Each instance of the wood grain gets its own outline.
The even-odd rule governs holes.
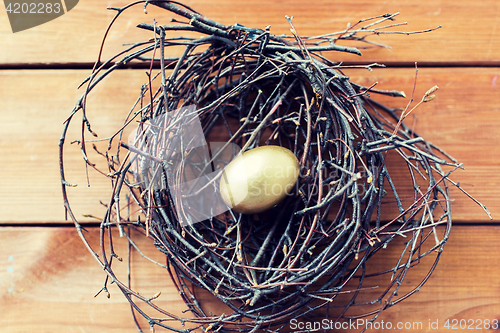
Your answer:
[[[6,332],[134,332],[134,324],[128,303],[115,285],[108,287],[111,294],[109,299],[104,295],[93,298],[104,284],[105,278],[103,271],[84,246],[74,228],[0,228],[1,248],[2,258],[0,262],[1,309],[0,330]],[[171,283],[167,274],[156,266],[137,259],[137,253],[133,255],[134,268],[139,274],[131,277],[134,287],[144,295],[154,296],[158,291],[162,291],[162,297],[157,304],[179,315],[184,308],[183,301]],[[153,258],[164,262],[160,253],[150,245],[147,249],[147,238],[137,240],[139,246],[146,248],[145,252]],[[127,276],[126,262],[113,266],[119,279],[126,282]],[[99,231],[95,228],[87,234],[91,245],[98,248]],[[127,248],[123,242],[118,241],[117,250],[120,255],[127,259]]]
[[[322,0],[298,1],[273,1],[257,0],[242,2],[223,0],[213,1],[187,0],[183,2],[209,17],[226,24],[239,23],[249,27],[263,28],[269,24],[275,34],[289,33],[289,27],[284,15],[294,16],[294,23],[299,33],[304,36],[321,34],[342,30],[350,23],[354,24],[361,19],[383,14],[400,12],[396,23],[408,22],[407,26],[389,30],[416,31],[442,26],[439,30],[426,34],[407,36],[390,34],[374,36],[371,41],[388,45],[393,49],[376,48],[363,51],[364,57],[341,54],[329,54],[333,60],[367,63],[374,62],[411,64],[415,62],[434,64],[499,64],[500,32],[497,26],[500,3],[494,0],[476,2],[447,0],[437,1],[426,0],[417,2],[409,0],[399,1],[340,1],[334,2]],[[0,55],[0,65],[4,67],[11,65],[21,66],[29,64],[51,64],[55,66],[74,63],[91,63],[95,61],[104,32],[114,13],[105,7],[121,7],[130,2],[122,0],[109,1],[88,0],[82,1],[71,11],[55,20],[31,29],[12,34],[5,10],[0,10],[0,44],[2,48]],[[149,7],[147,16],[140,5],[125,14],[110,32],[104,54],[105,58],[121,50],[123,44],[147,39],[153,36],[134,27],[139,23],[156,21],[163,24],[169,23],[172,14]]]
[[[44,71],[0,71],[0,90],[3,96],[0,100],[3,120],[0,124],[0,156],[0,171],[2,178],[0,197],[0,222],[10,223],[64,222],[64,213],[60,186],[57,143],[62,131],[62,125],[82,92],[76,90],[77,85],[87,75],[88,71],[62,70]],[[500,148],[498,144],[500,122],[498,104],[500,92],[496,79],[500,73],[499,69],[475,68],[424,68],[419,71],[415,99],[419,100],[426,90],[435,85],[440,86],[435,100],[422,106],[414,112],[415,119],[409,119],[420,135],[444,149],[464,164],[465,171],[459,170],[451,178],[461,183],[463,188],[489,208],[496,222],[500,217],[500,207],[497,202],[500,192],[500,177],[497,171]],[[108,78],[88,100],[88,116],[96,133],[102,138],[109,137],[120,125],[138,95],[141,84],[145,82],[146,76],[142,70],[118,71]],[[111,199],[110,183],[96,172],[89,170],[89,187],[84,163],[78,146],[68,143],[81,138],[80,131],[81,121],[76,120],[70,130],[65,151],[66,178],[69,182],[78,184],[77,188],[68,189],[71,203],[77,217],[85,221],[97,220],[81,218],[85,213],[101,217],[105,209],[98,201],[106,203]],[[377,81],[380,89],[400,89],[411,95],[415,74],[413,69],[378,69],[373,72],[352,70],[346,72],[355,81],[368,86]],[[469,222],[488,222],[488,218],[478,206],[457,190],[452,190],[454,221]],[[396,107],[405,107],[410,98],[391,98],[372,96],[388,105]],[[404,188],[410,190],[405,169],[396,169],[392,176]],[[106,166],[92,150],[89,154],[102,169]],[[393,218],[395,211],[388,209],[385,218]],[[107,142],[100,142],[100,150],[106,150]]]
[[[97,263],[90,255],[73,228],[5,228],[0,228],[0,312],[0,330],[7,333],[30,332],[136,332],[128,303],[116,286],[110,285],[111,299],[101,295],[94,297],[104,282],[105,274]],[[399,330],[417,332],[448,332],[444,325],[447,319],[499,320],[500,303],[497,296],[500,286],[495,263],[499,261],[500,246],[497,240],[500,227],[479,227],[461,226],[452,228],[452,234],[437,268],[430,279],[418,293],[382,313],[378,321],[395,325],[399,322],[406,323],[422,323],[422,329]],[[169,279],[165,270],[149,262],[134,252],[132,256],[132,286],[143,295],[153,295],[160,291],[161,295],[155,302],[164,309],[180,315],[185,307]],[[380,269],[397,259],[402,244],[396,242],[371,260],[368,270]],[[429,267],[425,261],[410,269],[402,287],[403,291],[416,286]],[[163,262],[162,256],[147,239],[133,234],[134,241],[150,257]],[[120,280],[127,278],[126,263],[115,262],[113,269]],[[91,228],[86,234],[92,246],[98,246],[99,229]],[[126,259],[127,249],[122,239],[116,238],[116,253]],[[390,276],[383,275],[370,282],[374,286],[386,286]],[[206,306],[215,312],[220,311],[219,303],[204,299]],[[439,322],[439,330],[428,329],[429,322]],[[360,332],[355,329],[347,329],[340,332]],[[387,332],[382,329],[374,329],[367,332]]]
[[[0,75],[0,83],[2,94],[0,104],[3,120],[0,124],[1,131],[0,146],[1,153],[0,170],[3,179],[0,208],[2,222],[60,222],[64,220],[58,161],[58,141],[63,129],[63,123],[70,113],[76,102],[83,92],[75,89],[87,74],[87,71],[2,71]],[[99,207],[99,199],[106,200],[101,194],[107,191],[109,185],[90,175],[88,188],[85,168],[80,151],[74,149],[68,152],[69,163],[73,167],[68,172],[68,179],[80,185],[83,191],[78,197],[70,197],[79,202],[77,211],[79,215],[92,213],[99,216],[103,209]],[[115,105],[113,96],[119,95],[119,91],[113,89],[114,82],[98,100],[89,99],[90,105],[96,102],[99,108],[95,113],[95,130],[104,136],[120,126],[117,119],[112,117],[120,110],[120,106]],[[136,75],[126,76],[132,91],[142,83],[142,74],[136,71]],[[129,100],[124,94],[119,100],[122,107],[129,108],[135,98],[135,92]],[[75,127],[70,134],[70,141],[79,139],[78,131]]]
[[[497,157],[500,152],[497,143],[500,137],[497,129],[500,124],[499,109],[495,102],[500,95],[496,82],[499,73],[499,69],[457,68],[424,68],[418,70],[414,100],[419,101],[428,89],[436,85],[440,87],[433,102],[421,105],[407,120],[407,124],[412,124],[417,133],[443,149],[461,162],[466,170],[458,170],[451,178],[461,183],[461,187],[491,209],[495,220],[497,213],[498,206],[496,190],[500,184],[494,173],[499,164]],[[405,91],[409,97],[405,100],[383,97],[377,99],[386,105],[394,107],[405,107],[411,97],[415,80],[415,69],[391,69],[389,70],[375,70],[372,76],[362,71],[363,76],[358,76],[361,71],[353,71],[352,80],[369,86],[377,81],[380,89],[397,89]],[[454,201],[451,206],[457,221],[488,221],[487,216],[462,194],[453,190]]]

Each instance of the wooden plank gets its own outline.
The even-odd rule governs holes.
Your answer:
[[[7,157],[0,159],[2,178],[0,197],[0,223],[15,223],[64,222],[64,217],[59,175],[57,143],[62,131],[62,125],[82,92],[75,89],[88,71],[0,71],[0,104],[3,120],[0,124],[0,156]],[[500,149],[497,144],[500,119],[497,115],[500,91],[495,80],[500,73],[498,69],[475,68],[463,68],[433,69],[426,68],[419,71],[415,99],[419,100],[427,89],[436,84],[441,87],[435,100],[422,106],[414,112],[416,119],[415,125],[418,133],[444,149],[464,164],[466,171],[456,171],[452,178],[461,182],[463,188],[487,206],[491,211],[496,222],[500,217],[500,208],[497,202],[500,192],[500,177],[497,172]],[[88,99],[88,116],[96,133],[102,138],[108,137],[121,126],[124,117],[133,104],[146,77],[142,70],[116,72]],[[68,135],[65,156],[66,177],[69,182],[78,184],[78,188],[69,188],[70,199],[77,217],[89,221],[95,220],[82,218],[83,214],[103,215],[105,209],[99,203],[99,199],[106,203],[110,200],[110,183],[91,169],[89,173],[90,188],[87,185],[87,177],[81,152],[77,146],[68,144],[73,140],[81,139],[79,132],[80,124],[76,119]],[[356,81],[368,86],[377,81],[380,89],[399,89],[411,94],[415,72],[411,69],[380,69],[373,72],[352,70],[346,72]],[[452,190],[454,221],[477,222],[490,221],[481,209],[458,190]],[[388,105],[404,107],[410,99],[375,97]],[[392,176],[407,185],[405,170]],[[387,218],[394,216],[394,211],[389,211]]]
[[[432,102],[423,104],[413,112],[413,116],[407,117],[407,124],[411,124],[419,135],[443,149],[462,163],[465,170],[457,170],[451,178],[460,183],[462,188],[491,209],[495,219],[499,219],[495,191],[499,184],[493,170],[498,166],[497,157],[500,152],[496,143],[499,137],[497,129],[500,124],[500,119],[496,114],[499,110],[496,104],[489,103],[500,96],[496,81],[499,73],[497,69],[486,69],[464,68],[459,69],[425,68],[418,71],[414,98],[415,102],[420,101],[426,91],[435,85],[440,87],[435,94],[436,98]],[[415,69],[410,69],[389,70],[375,70],[373,76],[361,71],[346,71],[348,75],[352,72],[352,80],[368,86],[377,82],[380,89],[399,89],[405,91],[408,96],[405,101],[381,96],[378,100],[390,107],[406,107],[411,97],[415,80]],[[487,221],[487,216],[457,189],[452,189],[453,202],[452,207],[453,214],[457,221]]]
[[[102,294],[95,298],[93,296],[103,285],[105,274],[84,246],[73,228],[15,228],[1,227],[0,232],[0,286],[1,303],[0,331],[11,333],[31,331],[44,332],[136,332],[128,303],[115,285],[110,285],[111,298],[107,298]],[[378,320],[379,325],[391,323],[394,327],[399,323],[422,323],[421,328],[403,330],[414,332],[449,332],[444,326],[448,319],[452,325],[455,318],[460,325],[460,320],[474,320],[474,326],[484,327],[485,319],[494,320],[499,319],[500,303],[495,291],[499,289],[498,269],[495,263],[499,261],[500,246],[497,240],[500,227],[485,227],[457,226],[452,229],[451,237],[435,272],[419,292],[395,306],[383,312]],[[135,251],[132,256],[132,282],[134,289],[146,296],[152,296],[160,290],[163,294],[154,302],[164,309],[180,315],[185,307],[164,269],[145,260]],[[368,271],[381,269],[389,266],[397,260],[403,243],[392,243],[369,261]],[[407,290],[416,286],[429,268],[428,261],[411,268],[403,283],[402,289]],[[164,262],[163,255],[145,238],[133,233],[132,238],[145,254],[158,261]],[[126,263],[114,261],[113,268],[119,279],[126,282],[127,272]],[[126,259],[127,249],[124,240],[117,237],[115,244],[116,253]],[[99,230],[91,228],[86,234],[92,246],[98,246]],[[374,286],[386,286],[390,276],[383,275],[370,282]],[[221,311],[221,306],[207,298],[206,302],[213,312]],[[439,329],[430,329],[428,324],[438,321]],[[360,328],[335,331],[359,332]],[[368,332],[385,332],[389,330],[375,329]],[[149,331],[146,324],[143,331]],[[164,332],[157,327],[156,332]]]
[[[1,307],[0,331],[9,333],[33,331],[42,332],[97,332],[134,332],[134,323],[128,303],[115,284],[109,287],[111,298],[107,298],[104,293],[98,297],[93,297],[104,285],[105,277],[101,268],[84,246],[74,228],[10,228],[2,227],[0,231],[2,259],[0,265]],[[182,300],[170,281],[166,272],[155,265],[149,265],[143,260],[136,261],[137,253],[133,255],[134,267],[139,275],[132,277],[132,283],[144,295],[154,296],[160,290],[162,295],[157,304],[179,315],[185,307]],[[146,253],[154,259],[164,261],[160,252],[155,250],[147,239],[143,238],[137,240],[139,246],[146,248]],[[117,262],[113,267],[119,279],[127,281],[126,261],[122,263]],[[99,229],[92,229],[88,234],[90,243],[95,247],[99,246]],[[117,253],[126,258],[127,249],[123,242],[118,242]]]
[[[464,331],[472,326],[480,331],[489,331],[485,325],[486,320],[498,322],[498,312],[500,308],[500,302],[491,292],[500,281],[496,277],[499,270],[492,263],[498,260],[491,250],[495,251],[498,227],[467,227],[453,227],[450,238],[445,247],[443,255],[435,271],[428,282],[415,294],[383,312],[378,321],[380,323],[367,332],[387,332],[392,324],[392,329],[396,329],[399,322],[405,327],[397,331],[426,332],[447,332],[451,329],[456,329]],[[416,266],[410,269],[396,298],[403,295],[417,286],[427,273],[428,269],[434,260],[432,254]],[[392,267],[399,257],[402,241],[389,244],[387,253],[381,253],[380,257],[374,256],[367,270],[367,274]],[[389,284],[391,273],[377,278],[376,281],[367,282],[366,287],[373,286],[385,287]],[[364,300],[373,300],[375,295],[380,295],[380,290],[374,289],[359,298],[358,302]],[[374,306],[361,306],[357,313],[380,307],[381,303]],[[482,241],[486,247],[478,246]],[[385,327],[382,322],[386,323]]]
[[[494,0],[486,0],[472,4],[468,2],[424,0],[417,3],[411,0],[397,1],[342,1],[333,3],[321,0],[277,2],[259,0],[248,2],[187,0],[183,2],[209,17],[226,24],[239,23],[249,27],[262,28],[271,24],[274,34],[289,33],[289,27],[284,15],[294,16],[294,23],[299,33],[304,36],[321,34],[343,30],[349,22],[353,24],[362,19],[387,13],[401,12],[395,23],[409,22],[407,26],[389,30],[414,31],[432,28],[440,25],[444,27],[435,32],[412,36],[388,35],[372,36],[371,41],[388,45],[393,49],[377,48],[363,51],[365,57],[331,53],[330,58],[339,61],[398,63],[411,63],[415,62],[434,63],[499,64],[498,54],[500,50],[498,30],[500,3]],[[121,7],[129,2],[123,0],[108,2],[90,0],[82,1],[70,12],[50,22],[12,35],[6,12],[0,12],[0,44],[2,48],[0,55],[0,64],[31,64],[90,63],[95,61],[104,32],[114,13],[106,10],[106,6]],[[123,44],[144,40],[153,36],[134,27],[139,23],[144,22],[152,23],[154,19],[163,24],[170,23],[171,14],[149,7],[147,16],[143,13],[142,6],[138,5],[122,17],[110,33],[104,55],[109,56],[121,50]]]
[[[63,123],[70,113],[76,102],[83,92],[75,90],[78,85],[89,72],[83,71],[3,71],[0,75],[0,89],[2,96],[0,103],[4,120],[0,125],[2,136],[0,143],[1,156],[0,169],[3,176],[0,209],[2,222],[64,222],[64,214],[58,162],[58,141],[62,133]],[[92,213],[98,216],[105,210],[99,206],[99,200],[108,201],[104,193],[108,191],[109,184],[89,175],[91,187],[87,187],[86,172],[81,153],[73,149],[68,152],[68,165],[72,165],[67,171],[68,179],[80,185],[83,192],[70,198],[78,202],[77,216]],[[117,111],[113,96],[120,92],[112,89],[95,101],[100,105],[100,111],[96,113],[95,130],[104,136],[120,126],[118,118],[112,119],[113,112]],[[141,86],[145,74],[137,72],[131,76],[123,72],[120,77],[126,77],[128,82],[120,87],[130,86],[132,92]],[[136,97],[134,92],[130,99],[125,95],[121,95],[119,104],[129,108]],[[79,139],[76,127],[70,135],[69,141]],[[93,103],[91,97],[89,105]]]

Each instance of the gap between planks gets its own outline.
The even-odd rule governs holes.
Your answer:
[[[431,62],[424,61],[420,62],[416,61],[417,62],[381,62],[379,63],[387,68],[415,68],[415,64],[417,64],[418,68],[470,68],[474,67],[481,68],[491,68],[500,67],[500,61],[481,61]],[[63,63],[49,62],[47,63],[42,62],[38,63],[0,63],[0,70],[93,70],[95,62],[79,62],[71,63],[61,62]],[[150,69],[150,63],[146,61],[144,62],[132,62],[125,65],[118,69]],[[362,66],[370,64],[369,62],[360,62],[341,62],[343,66]],[[160,69],[160,64],[159,60],[154,63],[153,69]],[[116,64],[113,62],[104,67],[109,68]]]
[[[37,228],[41,227],[46,228],[71,228],[75,227],[74,223],[70,222],[9,222],[0,223],[0,228]],[[478,221],[480,222],[466,221],[458,221],[452,223],[453,226],[460,227],[500,227],[500,222],[486,222]],[[80,225],[82,228],[87,229],[100,228],[101,222],[81,222]]]

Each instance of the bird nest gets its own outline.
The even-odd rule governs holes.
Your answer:
[[[251,29],[238,24],[227,26],[213,21],[178,2],[135,2],[118,10],[110,27],[125,10],[137,4],[154,5],[176,14],[190,22],[167,25],[141,23],[139,27],[151,33],[151,39],[132,45],[103,63],[99,58],[92,73],[84,82],[85,92],[66,121],[60,144],[61,177],[65,206],[82,238],[108,276],[103,291],[109,281],[116,283],[131,304],[134,317],[139,312],[153,329],[161,327],[175,331],[273,332],[288,328],[291,319],[328,318],[332,324],[363,316],[375,320],[380,312],[413,294],[426,282],[436,266],[449,235],[452,223],[448,190],[450,172],[461,166],[455,160],[410,129],[403,121],[414,108],[391,109],[372,99],[371,95],[405,96],[403,92],[379,90],[352,82],[344,72],[348,67],[325,58],[325,52],[360,53],[358,49],[339,45],[342,40],[365,42],[368,35],[382,33],[393,25],[394,15],[384,15],[360,21],[341,32],[314,37],[299,37],[290,17],[291,36],[272,35],[269,29]],[[238,154],[265,145],[282,146],[293,152],[299,162],[300,176],[281,203],[262,213],[240,214],[222,204],[218,195],[218,180],[224,167]],[[182,318],[156,306],[157,295],[148,298],[133,290],[130,283],[118,279],[113,270],[115,228],[130,242],[133,249],[140,251],[127,230],[136,229],[167,257],[166,274],[170,274],[189,312]],[[63,150],[69,126],[81,114],[81,138],[76,140],[87,164],[111,182],[112,188],[100,226],[102,248],[93,250],[69,204],[64,167]],[[109,139],[108,151],[96,155],[105,161],[106,168],[101,170],[88,156],[89,134],[96,136],[91,127],[85,100],[106,77],[125,65],[147,69],[147,77],[135,104],[123,114],[122,124]],[[430,254],[434,258],[428,272],[414,288],[401,294],[402,281],[412,267]],[[380,250],[396,245],[401,253],[392,267],[378,268],[369,264]],[[405,181],[411,184],[411,202],[401,194],[389,171],[389,155],[394,169],[407,173]],[[207,291],[225,307],[224,314],[205,308],[195,292],[200,288]],[[370,279],[381,275],[391,276],[375,296]],[[434,87],[427,92],[417,106],[433,99]],[[183,31],[195,37],[170,37],[170,31]],[[178,57],[168,57],[170,48],[184,48]],[[374,296],[370,301],[360,296],[368,288]],[[378,304],[374,310],[365,311],[366,304]],[[134,207],[132,214],[123,214],[124,208]],[[180,322],[184,327],[172,326],[172,321]],[[156,312],[149,315],[143,304]],[[380,64],[361,66],[370,69]]]

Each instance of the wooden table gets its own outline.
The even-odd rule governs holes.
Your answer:
[[[434,32],[409,36],[390,34],[373,36],[373,40],[393,47],[363,50],[363,57],[344,54],[329,54],[329,58],[355,65],[377,62],[386,64],[388,68],[350,72],[353,80],[368,85],[378,81],[378,88],[405,90],[409,96],[413,88],[416,61],[419,69],[415,97],[419,98],[433,85],[439,86],[436,99],[415,111],[414,125],[421,136],[438,145],[463,163],[466,171],[458,171],[453,177],[468,192],[488,207],[493,217],[489,219],[479,206],[457,190],[452,191],[454,224],[450,238],[438,267],[426,285],[415,295],[383,313],[377,322],[392,323],[419,323],[400,331],[441,332],[449,331],[443,324],[465,323],[476,331],[486,331],[486,320],[500,320],[499,236],[500,156],[500,107],[500,2],[495,0],[471,1],[324,1],[320,0],[277,2],[259,0],[246,2],[187,0],[187,4],[213,19],[228,24],[237,22],[246,26],[263,28],[270,23],[273,33],[287,33],[289,27],[284,15],[294,16],[294,23],[300,35],[312,35],[345,29],[347,23],[380,14],[400,12],[396,22],[409,22],[398,30],[412,31],[443,26]],[[32,29],[12,34],[5,12],[0,8],[0,176],[0,332],[137,332],[127,302],[117,288],[110,288],[111,298],[100,295],[94,298],[104,282],[105,275],[80,240],[72,225],[64,217],[58,166],[58,142],[63,122],[82,93],[75,88],[89,74],[105,29],[113,14],[105,6],[121,7],[127,3],[123,1],[84,0],[62,17]],[[117,110],[132,103],[146,77],[143,69],[126,69],[108,79],[105,90],[89,102],[99,105],[100,112],[94,118],[95,132],[104,133],[118,127]],[[96,222],[82,214],[98,214],[103,211],[98,202],[109,189],[109,185],[91,176],[91,187],[87,187],[84,164],[79,153],[69,152],[67,164],[67,179],[82,188],[71,197],[76,212],[83,222]],[[169,279],[162,270],[142,265],[138,257],[133,257],[139,268],[134,282],[145,296],[162,291],[157,304],[179,315],[185,307]],[[103,58],[115,53],[126,43],[143,39],[145,35],[134,26],[142,21],[168,23],[171,15],[151,8],[146,16],[139,7],[126,14],[110,33]],[[395,106],[404,106],[409,100],[381,98],[382,102]],[[94,244],[98,241],[98,227],[87,227],[89,237]],[[410,286],[420,281],[410,276],[403,281]],[[380,325],[368,332],[388,331]],[[153,248],[149,254],[163,260]],[[423,273],[417,265],[415,276]],[[123,243],[117,249],[125,251]]]

